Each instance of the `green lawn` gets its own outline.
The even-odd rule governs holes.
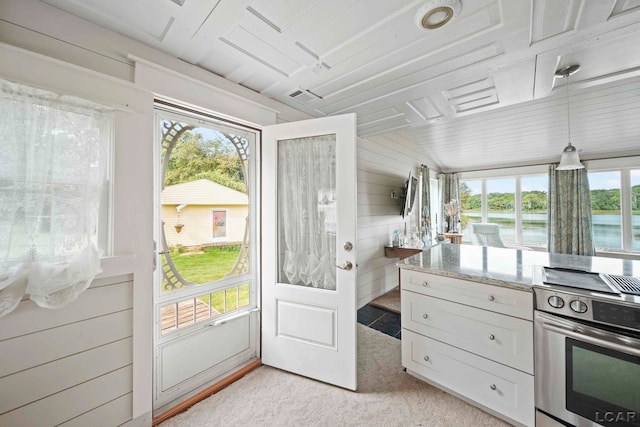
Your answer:
[[[199,284],[208,283],[222,278],[233,269],[241,248],[237,246],[221,246],[205,248],[202,253],[192,253],[175,251],[171,253],[174,264],[184,279]],[[220,313],[228,312],[249,304],[250,300],[250,286],[248,283],[215,292],[198,298],[202,301],[211,305]]]
[[[205,248],[201,254],[197,253],[190,254],[189,252],[179,253],[176,251],[171,253],[173,262],[178,271],[185,280],[200,284],[211,282],[222,278],[231,271],[238,257],[240,249],[239,246],[229,247],[218,246]]]

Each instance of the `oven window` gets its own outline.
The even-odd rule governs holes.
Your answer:
[[[603,425],[629,426],[640,426],[640,357],[630,355],[570,338],[566,338],[566,360],[567,364],[566,377],[566,395],[567,409]]]

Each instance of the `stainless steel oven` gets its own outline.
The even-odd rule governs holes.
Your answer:
[[[535,395],[536,409],[562,423],[575,426],[640,426],[640,297],[623,292],[611,284],[610,277],[583,272],[557,274],[555,271],[546,273],[551,279],[534,288],[536,299],[536,311],[534,317],[535,357]],[[592,290],[603,283],[607,288]],[[563,275],[562,281],[556,278]]]

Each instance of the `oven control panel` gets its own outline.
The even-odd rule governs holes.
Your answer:
[[[592,302],[593,316],[593,320],[630,328],[640,330],[640,308],[636,308],[594,300]]]
[[[534,290],[537,310],[545,311],[549,313],[561,315],[571,318],[596,322],[640,331],[640,305],[635,306],[616,302],[612,302],[585,295],[581,295],[568,292],[559,291],[555,289],[535,287]]]

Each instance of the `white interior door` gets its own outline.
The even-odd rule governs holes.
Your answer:
[[[355,249],[356,229],[356,118],[354,114],[270,126],[263,130],[263,232],[262,247],[263,259],[262,282],[262,360],[265,364],[352,390],[356,390],[356,253]]]

